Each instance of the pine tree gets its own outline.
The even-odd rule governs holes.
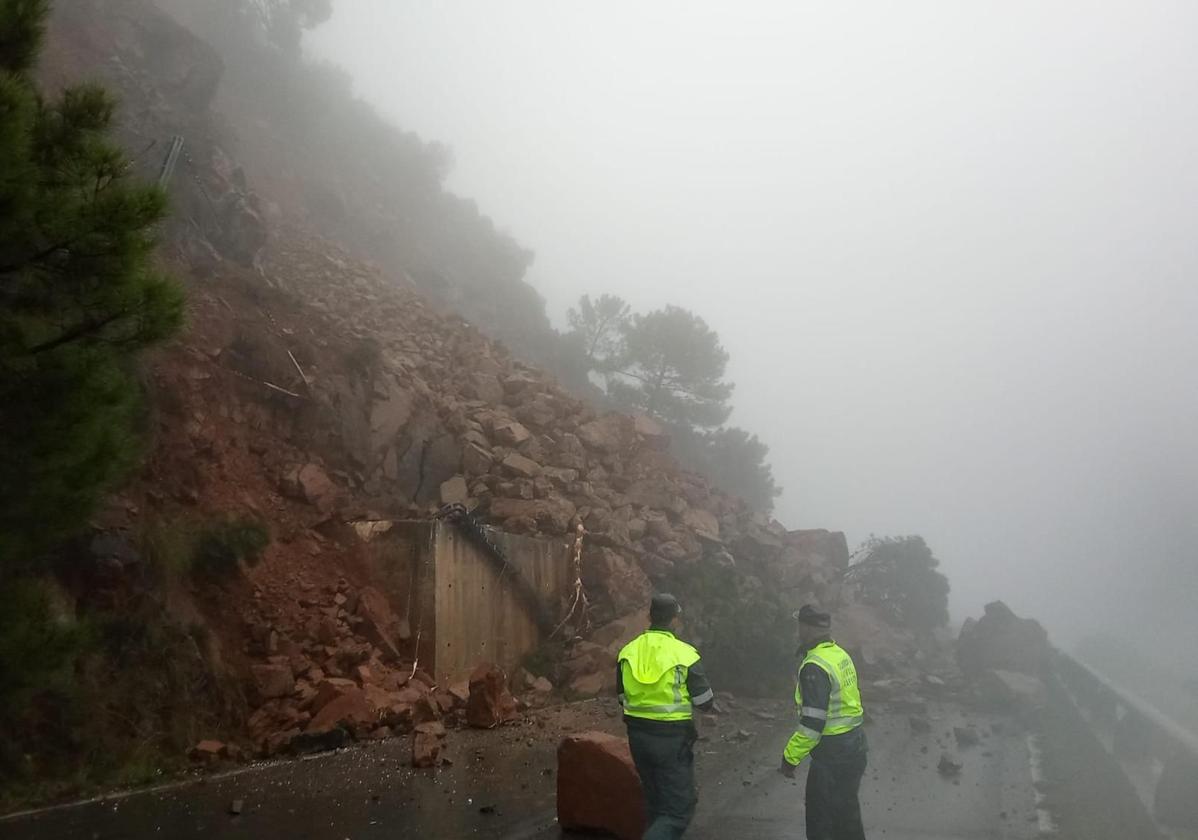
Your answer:
[[[686,429],[719,427],[729,416],[731,409],[728,402],[734,387],[723,379],[729,357],[719,341],[718,334],[711,330],[702,318],[683,308],[671,305],[644,315],[635,315],[624,324],[618,371],[609,384],[609,392],[618,403],[646,413],[670,425]]]
[[[616,295],[603,294],[593,301],[588,294],[580,297],[578,309],[570,308],[566,314],[571,329],[570,336],[585,359],[588,369],[604,374],[611,372],[614,366],[619,365],[622,348],[622,335],[628,324],[631,312],[629,304]]]
[[[108,134],[117,105],[104,89],[90,85],[68,89],[52,101],[42,97],[31,75],[42,43],[48,8],[47,0],[0,0],[0,573],[30,566],[49,546],[83,524],[101,496],[136,462],[139,401],[135,363],[141,350],[175,332],[182,323],[183,297],[180,287],[154,266],[155,228],[168,211],[164,192],[129,178],[129,162]]]

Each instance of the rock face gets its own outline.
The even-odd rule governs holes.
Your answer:
[[[565,737],[558,747],[557,800],[558,822],[564,830],[607,831],[621,840],[640,840],[645,829],[645,809],[640,782],[625,739],[599,732],[585,732]]]
[[[983,617],[978,620],[968,619],[963,626],[957,644],[958,660],[964,672],[975,675],[987,670],[996,669],[1034,675],[1041,673],[1047,663],[1051,652],[1046,631],[1036,620],[1019,618],[1004,602],[996,601],[986,605]]]
[[[506,676],[502,670],[490,663],[483,663],[476,668],[469,681],[469,697],[466,707],[466,718],[469,725],[478,728],[492,728],[506,722],[517,719],[518,713],[515,699],[508,689]]]

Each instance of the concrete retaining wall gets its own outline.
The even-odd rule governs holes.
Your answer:
[[[562,601],[573,584],[570,543],[512,535],[488,529],[491,539],[506,553],[507,568],[457,528],[440,520],[356,525],[359,535],[367,539],[367,559],[385,586],[391,602],[410,627],[409,649],[420,656],[421,666],[441,682],[451,682],[465,676],[481,661],[490,661],[510,671],[541,644],[547,622],[554,623],[562,609]]]

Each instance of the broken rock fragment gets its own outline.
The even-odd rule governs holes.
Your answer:
[[[425,722],[417,725],[412,734],[412,766],[419,768],[436,767],[441,761],[441,755],[445,733],[444,726],[438,722]]]
[[[467,724],[477,728],[490,728],[519,718],[515,699],[508,688],[506,676],[502,670],[490,663],[482,663],[474,671],[469,680],[469,698],[466,705]]]
[[[378,716],[372,709],[361,689],[354,684],[354,688],[348,688],[321,708],[310,720],[305,730],[309,733],[324,732],[342,726],[356,733],[364,732],[377,723]]]
[[[225,744],[220,741],[207,739],[201,741],[194,746],[190,752],[190,756],[193,761],[204,763],[214,763],[227,756],[227,749]]]
[[[259,697],[264,700],[274,698],[283,697],[292,693],[295,689],[295,680],[290,664],[254,664],[251,669],[254,677],[255,688]]]

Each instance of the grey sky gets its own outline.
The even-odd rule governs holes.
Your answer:
[[[788,526],[844,528],[854,543],[871,533],[921,533],[947,565],[958,610],[976,613],[983,601],[1002,596],[1065,636],[1106,623],[1118,603],[1155,628],[1188,611],[1196,593],[1198,468],[1195,316],[1198,312],[1198,90],[1198,5],[1182,2],[646,3],[340,0],[334,20],[312,38],[312,48],[352,72],[359,92],[402,126],[452,146],[457,164],[449,182],[538,254],[530,276],[557,322],[579,293],[615,292],[643,310],[672,302],[694,309],[718,330],[731,354],[737,422],[770,444],[775,473],[786,489],[776,513]]]

